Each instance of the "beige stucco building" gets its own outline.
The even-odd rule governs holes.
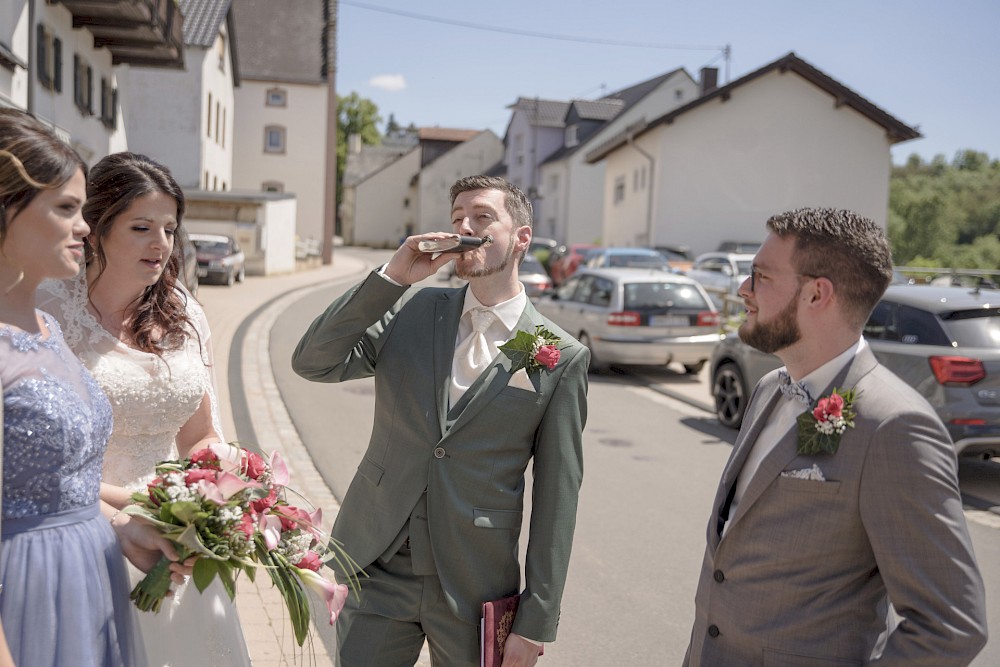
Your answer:
[[[672,244],[688,245],[695,254],[715,249],[722,240],[759,241],[765,236],[764,223],[771,214],[803,206],[850,208],[886,225],[892,144],[919,137],[919,133],[792,53],[658,118],[641,119],[586,155],[590,162],[605,161],[603,220],[603,240],[606,245],[638,246]]]

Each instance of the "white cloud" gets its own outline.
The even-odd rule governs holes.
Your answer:
[[[369,82],[370,86],[392,92],[397,92],[403,90],[407,87],[405,79],[402,74],[382,74],[372,78]]]

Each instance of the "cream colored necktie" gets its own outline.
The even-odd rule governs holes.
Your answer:
[[[485,333],[496,318],[491,310],[481,307],[477,307],[468,311],[472,327],[471,333],[461,341],[455,352],[450,393],[451,405],[455,405],[460,398],[490,364],[492,357]]]

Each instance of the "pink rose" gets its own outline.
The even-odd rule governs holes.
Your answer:
[[[828,398],[822,398],[818,400],[817,405],[813,411],[813,415],[818,422],[824,422],[827,418],[827,410]]]
[[[322,561],[316,552],[309,550],[303,556],[296,565],[297,568],[312,570],[310,571],[318,572],[322,564]]]
[[[248,477],[255,480],[259,479],[262,474],[267,471],[267,466],[263,458],[254,452],[246,451],[246,472]]]
[[[252,501],[251,506],[255,512],[262,513],[274,506],[277,500],[277,493],[275,488],[271,487],[266,497]]]
[[[196,468],[186,471],[185,478],[185,483],[188,485],[195,485],[198,481],[205,480],[211,482],[215,482],[218,475],[217,471],[210,468]]]
[[[217,470],[220,468],[219,463],[219,457],[212,451],[206,448],[198,450],[191,454],[190,459],[192,464],[202,468],[212,468]]]
[[[534,358],[536,362],[550,370],[554,369],[560,358],[560,352],[555,345],[543,345],[535,356]]]
[[[834,392],[827,400],[827,404],[826,411],[830,417],[841,417],[844,404],[844,400],[842,396]]]

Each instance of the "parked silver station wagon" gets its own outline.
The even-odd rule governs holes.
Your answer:
[[[598,373],[611,364],[660,365],[675,362],[682,364],[688,373],[699,373],[720,340],[719,315],[705,290],[694,280],[665,271],[634,268],[586,268],[577,271],[553,293],[546,294],[535,304],[538,310],[581,341],[591,352],[591,370]]]
[[[935,409],[948,430],[959,455],[990,457],[1000,454],[1000,290],[912,285],[891,285],[865,325],[864,334],[878,360],[923,395]],[[750,391],[764,374],[782,365],[778,357],[760,352],[742,343],[736,334],[725,336],[712,355],[711,389],[718,417],[723,425],[738,428],[742,421]]]

